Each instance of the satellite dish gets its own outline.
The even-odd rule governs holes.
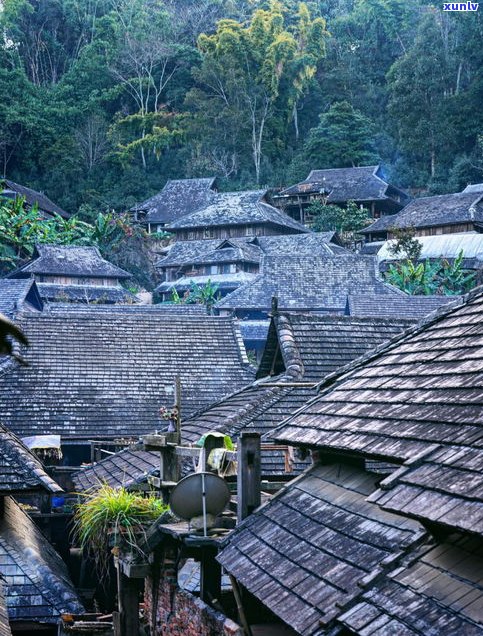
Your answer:
[[[181,480],[173,490],[170,497],[170,505],[171,509],[175,515],[182,519],[190,521],[194,518],[202,516],[206,519],[206,515],[210,515],[215,516],[221,512],[230,500],[230,492],[227,483],[220,477],[214,473],[204,472],[189,475]]]

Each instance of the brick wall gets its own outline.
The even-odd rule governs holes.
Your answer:
[[[243,631],[239,626],[221,613],[214,610],[200,599],[185,591],[178,588],[175,567],[175,552],[165,551],[153,567],[154,577],[147,577],[145,581],[145,616],[150,628],[152,636],[243,636]]]

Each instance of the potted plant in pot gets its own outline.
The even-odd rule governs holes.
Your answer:
[[[86,550],[93,556],[101,576],[108,572],[109,554],[108,546],[112,548],[114,552],[118,554],[120,550],[131,553],[134,558],[144,557],[140,544],[144,538],[147,527],[167,511],[168,507],[159,499],[152,495],[148,496],[130,492],[123,488],[115,489],[105,484],[97,489],[82,495],[83,501],[77,505],[74,517],[74,535],[82,549]]]

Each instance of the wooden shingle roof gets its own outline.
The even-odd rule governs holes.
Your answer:
[[[417,321],[424,318],[434,311],[445,305],[455,302],[458,298],[454,296],[439,296],[435,295],[427,296],[420,296],[404,294],[383,296],[371,294],[349,294],[347,301],[347,313],[352,316],[361,317],[397,318]]]
[[[363,636],[429,636],[480,636],[483,632],[483,588],[482,583],[483,561],[483,547],[480,539],[454,534],[439,544],[425,546],[418,554],[412,555],[406,567],[396,569],[369,588],[355,605],[339,618],[339,622],[350,630],[351,634]]]
[[[130,278],[131,274],[107,261],[101,255],[97,247],[87,246],[72,246],[41,244],[36,246],[33,259],[18,271],[27,273],[38,274],[71,276],[125,279]]]
[[[31,366],[11,368],[1,376],[0,409],[5,423],[20,436],[49,433],[60,434],[63,438],[88,439],[103,437],[137,436],[163,427],[164,422],[159,418],[159,407],[173,404],[173,385],[177,374],[181,378],[183,413],[187,416],[251,381],[253,373],[248,361],[238,328],[233,320],[205,315],[169,315],[159,312],[137,311],[136,305],[119,312],[98,311],[96,306],[78,312],[73,304],[71,309],[51,314],[22,315],[18,322],[29,338],[31,345],[25,357]]]
[[[40,212],[50,217],[51,216],[58,215],[64,218],[69,218],[70,214],[66,212],[54,203],[44,194],[22,185],[16,183],[7,179],[3,179],[0,185],[0,191],[2,184],[7,193],[9,191],[20,197],[24,197],[26,205],[30,208],[37,205]],[[3,194],[0,192],[0,196]]]
[[[220,309],[249,309],[270,310],[273,295],[277,296],[280,309],[287,309],[328,311],[345,314],[348,295],[375,295],[400,296],[404,294],[395,288],[384,283],[380,277],[374,257],[350,254],[336,256],[315,254],[311,255],[283,254],[272,254],[263,256],[260,274],[250,283],[239,288],[219,301],[215,306]]]
[[[483,224],[483,192],[462,192],[458,193],[425,197],[413,200],[396,215],[382,217],[368,227],[363,229],[361,233],[372,233],[386,230],[391,227],[400,228],[408,228],[412,227],[419,228],[470,223]]]
[[[309,233],[308,229],[287,215],[267,203],[264,199],[266,190],[251,191],[216,193],[212,201],[205,206],[190,214],[183,216],[169,225],[168,230],[178,230],[190,228],[204,228],[218,226],[256,224],[267,224],[288,229],[295,233]]]
[[[372,166],[353,167],[318,170],[312,170],[305,180],[280,192],[277,196],[281,197],[309,193],[327,193],[327,203],[341,203],[349,200],[362,201],[381,200],[391,196],[388,192],[390,187],[393,197],[396,192],[404,201],[409,199],[408,195],[402,191],[389,185],[381,175],[380,169],[378,165]]]
[[[445,490],[453,475],[449,469],[451,458],[458,459],[448,447],[453,447],[470,457],[477,453],[476,465],[480,466],[483,453],[483,291],[479,288],[459,301],[430,315],[427,320],[345,369],[342,375],[335,375],[320,385],[320,393],[301,410],[281,424],[272,434],[274,438],[286,443],[320,448],[403,462],[431,449],[435,444],[443,446],[449,451],[440,455],[441,469],[434,472],[442,482],[433,482],[433,488]],[[442,516],[438,521],[445,523]]]
[[[0,312],[9,318],[12,319],[17,312],[27,307],[31,307],[40,311],[43,307],[42,301],[39,294],[37,285],[33,279],[0,279]]]
[[[215,177],[204,178],[169,180],[160,192],[133,207],[132,210],[146,212],[146,221],[150,223],[158,223],[167,224],[192,212],[209,203],[215,195]]]
[[[279,382],[281,386],[264,386],[263,379],[236,391],[190,417],[182,418],[182,443],[195,443],[202,435],[211,431],[221,431],[236,439],[243,430],[257,431],[264,434],[276,426],[290,413],[301,407],[306,401],[315,395],[315,390],[308,387],[283,387],[284,382],[303,381],[316,383],[325,375],[356,358],[372,347],[393,337],[407,326],[406,321],[364,319],[281,313],[272,317],[269,342],[258,373],[259,377],[269,376],[274,352],[278,342],[282,360],[275,366],[278,377],[266,379],[270,384]],[[159,454],[151,454],[131,448],[103,460],[94,466],[79,471],[75,477],[77,487],[84,489],[101,481],[117,486],[145,479],[145,474],[159,469]],[[263,475],[270,475],[284,472],[284,454],[278,450],[263,453],[262,464]],[[294,472],[298,472],[302,464],[294,462]]]
[[[267,607],[302,636],[320,635],[334,622],[347,606],[354,601],[376,576],[394,568],[394,563],[420,542],[426,534],[418,523],[380,510],[377,505],[365,502],[366,496],[373,490],[376,477],[352,467],[336,464],[323,466],[317,465],[292,482],[243,521],[225,541],[218,558],[222,566]]]
[[[0,423],[0,495],[4,494],[21,493],[25,491],[40,490],[54,493],[62,491],[61,487],[46,473],[41,463],[25,445],[11,432]]]
[[[233,238],[229,239],[178,241],[171,246],[168,255],[162,259],[158,261],[156,265],[160,268],[202,263],[204,264],[215,263],[230,263],[241,262],[258,263],[260,259],[261,253],[259,247],[253,244],[252,239]]]
[[[436,445],[411,460],[381,482],[380,489],[370,498],[386,509],[434,523],[442,523],[458,530],[478,533],[483,536],[483,453],[481,448],[461,447],[451,444],[450,438],[445,445]]]
[[[9,618],[13,625],[17,622],[57,623],[63,613],[83,613],[84,610],[69,578],[65,564],[30,518],[11,497],[4,497],[3,513],[0,517],[0,575],[5,584],[5,594]]]

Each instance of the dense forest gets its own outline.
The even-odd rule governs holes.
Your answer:
[[[421,0],[324,0],[302,3],[292,0],[265,2],[254,0],[5,0],[0,3],[2,42],[0,53],[0,175],[43,191],[69,212],[79,212],[85,220],[93,220],[99,211],[122,211],[159,190],[169,178],[217,175],[223,189],[287,185],[306,176],[308,169],[382,163],[391,181],[418,194],[454,191],[483,178],[483,22],[481,12],[448,13]]]

